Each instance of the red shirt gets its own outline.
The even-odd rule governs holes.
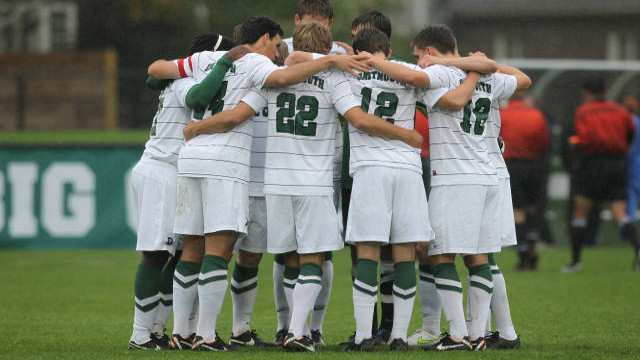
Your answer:
[[[505,151],[502,156],[507,160],[518,159],[534,160],[540,158],[547,150],[549,146],[549,133],[544,115],[537,109],[528,105],[523,100],[510,100],[507,107],[500,110],[501,122],[501,130],[500,134],[505,143]]]
[[[424,140],[422,144],[421,153],[421,157],[430,157],[429,148],[429,142],[428,119],[420,110],[416,109],[415,122],[414,126],[415,130],[421,134]]]
[[[606,101],[596,101],[583,104],[575,111],[575,118],[576,146],[585,156],[604,155],[622,155],[628,153],[630,133],[634,131],[634,126],[631,114],[621,106],[615,103]]]

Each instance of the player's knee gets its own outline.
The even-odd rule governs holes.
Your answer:
[[[239,250],[238,253],[237,262],[244,267],[248,267],[253,268],[258,267],[263,255],[262,253],[254,253],[242,250]]]
[[[170,254],[166,251],[144,251],[141,260],[141,264],[152,267],[161,268],[165,265],[170,256]]]

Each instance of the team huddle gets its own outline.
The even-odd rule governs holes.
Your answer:
[[[324,344],[322,327],[334,276],[331,252],[351,246],[355,334],[343,343],[348,351],[372,351],[376,345],[388,345],[391,350],[407,350],[410,345],[423,346],[425,350],[477,350],[519,347],[520,341],[511,323],[504,279],[491,254],[516,243],[509,180],[496,138],[500,130],[499,104],[532,83],[519,69],[497,63],[480,53],[459,57],[454,33],[444,25],[427,26],[416,35],[412,44],[418,65],[391,58],[391,24],[384,14],[372,10],[353,20],[353,44],[333,42],[329,29],[334,17],[329,0],[301,0],[295,17],[296,28],[291,39],[284,39],[280,25],[266,17],[250,17],[236,27],[232,39],[212,33],[197,37],[186,58],[170,61],[159,60],[150,65],[147,86],[160,91],[159,105],[142,158],[132,171],[132,183],[138,206],[138,250],[142,255],[135,282],[135,316],[129,349],[189,349],[207,351],[232,350],[240,346],[282,346],[284,350],[312,352]],[[265,252],[274,254],[273,287],[278,322],[274,343],[263,341],[250,327],[258,283],[258,266]],[[417,103],[425,104],[428,112],[431,180],[428,202],[420,150],[424,138],[413,129]],[[228,286],[228,264],[235,252],[236,258],[230,286],[233,308],[232,332],[228,344],[220,338],[216,324]],[[460,253],[469,271],[467,318],[463,309],[462,286],[453,260]],[[423,317],[422,328],[407,336],[417,290]],[[341,191],[342,166],[354,180],[349,192]],[[377,293],[383,294],[383,322],[377,327]],[[174,327],[169,338],[163,331],[172,311]],[[440,313],[444,313],[450,329],[441,336]],[[343,239],[338,212],[341,202],[344,221]],[[491,332],[491,314],[497,330]],[[419,284],[416,272],[416,258],[419,263]]]

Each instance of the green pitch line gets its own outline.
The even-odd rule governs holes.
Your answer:
[[[0,132],[0,146],[5,145],[18,146],[41,145],[139,145],[143,145],[149,137],[148,130],[132,130],[110,131],[88,130],[70,130],[66,131],[18,131]]]

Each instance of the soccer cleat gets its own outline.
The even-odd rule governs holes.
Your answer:
[[[255,330],[248,330],[241,334],[236,336],[231,335],[229,342],[230,345],[247,346],[254,346],[258,347],[263,346],[273,346],[273,344],[266,342],[259,338]]]
[[[163,349],[157,343],[154,339],[149,339],[149,340],[141,344],[136,343],[134,340],[131,340],[128,345],[128,349],[131,350],[152,350],[157,351]]]
[[[478,339],[471,341],[471,350],[474,351],[484,351],[486,348],[486,339],[482,337],[478,338]]]
[[[276,333],[274,341],[274,345],[279,346],[283,345],[285,339],[288,333],[288,329],[284,328],[283,328]]]
[[[208,342],[204,341],[202,337],[196,336],[191,349],[195,351],[228,351],[233,349],[228,345],[216,334],[216,338],[212,342]]]
[[[389,343],[391,333],[388,330],[381,328],[378,332],[375,337],[376,345],[385,345]]]
[[[409,346],[407,342],[406,342],[400,338],[397,338],[392,340],[389,346],[391,351],[407,351],[409,350]]]
[[[344,351],[349,352],[371,352],[374,350],[374,346],[376,342],[375,338],[367,338],[369,339],[364,339],[360,344],[356,344],[354,340],[346,345],[348,346],[344,349]]]
[[[348,345],[355,342],[355,337],[356,333],[354,331],[349,337],[348,339],[339,343],[339,345]]]
[[[434,350],[435,351],[463,350],[472,350],[472,347],[468,337],[464,337],[463,339],[459,340],[454,339],[446,332],[441,339],[428,345],[423,347],[423,350],[428,351]]]
[[[425,330],[417,329],[408,339],[409,346],[422,346],[430,344],[435,341],[440,340],[440,334],[434,334]]]
[[[195,334],[191,334],[188,338],[184,338],[177,334],[173,334],[171,340],[171,349],[176,350],[190,350],[192,347]]]
[[[292,333],[288,333],[283,345],[285,351],[294,352],[315,352],[316,349],[312,340],[308,336],[304,336],[300,338],[296,338]]]
[[[164,350],[170,349],[171,345],[171,341],[167,335],[163,332],[164,333],[151,333],[151,339],[153,340]]]
[[[578,263],[570,263],[560,268],[560,272],[563,273],[573,273],[581,271],[582,269],[581,263],[577,262]]]
[[[485,337],[486,345],[486,349],[511,349],[520,347],[520,339],[519,335],[515,340],[507,340],[501,337],[497,331],[492,333]]]
[[[318,330],[311,330],[311,338],[315,345],[318,346],[324,346],[325,344],[324,339],[323,341],[322,333]]]

